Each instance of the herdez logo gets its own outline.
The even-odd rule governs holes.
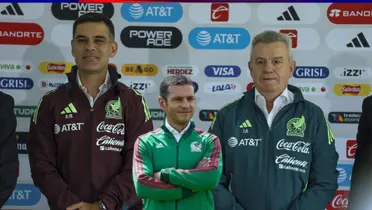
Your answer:
[[[41,197],[41,193],[39,189],[38,188],[31,184],[17,184],[15,188],[9,198],[5,204],[5,206],[33,206],[35,205],[40,201]]]
[[[334,24],[372,24],[372,18],[371,20],[372,14],[372,3],[365,3],[361,4],[355,3],[333,3],[328,7],[327,12],[328,20]]]
[[[24,117],[29,118],[27,117],[32,117],[35,111],[36,107],[37,106],[15,106],[13,110],[14,110],[14,113],[16,117]]]
[[[26,62],[22,61],[12,61],[8,60],[10,61],[0,61],[0,71],[9,72],[13,72],[28,71],[32,70],[32,66],[31,63]]]
[[[329,70],[327,67],[317,66],[299,66],[295,68],[293,76],[296,78],[311,79],[309,78],[320,79],[324,79],[328,77],[329,75]]]
[[[156,48],[173,49],[178,47],[182,43],[183,37],[181,31],[177,28],[173,27],[141,26],[128,26],[122,30],[120,37],[123,45],[129,48]]]
[[[189,76],[195,76],[199,74],[197,66],[193,65],[167,65],[166,67],[165,65],[163,72],[164,70],[164,75],[174,75],[179,74]]]
[[[164,4],[160,3],[147,3],[143,4],[137,3],[132,4],[123,4],[121,8],[121,14],[123,18],[129,22],[154,22],[173,23],[178,21],[182,18],[183,14],[183,10],[182,6],[178,3],[168,3]]]
[[[349,68],[343,67],[337,67],[333,72],[338,79],[368,79],[371,77],[372,73],[371,68],[367,67],[347,67]]]
[[[4,22],[0,23],[0,44],[13,45],[37,45],[39,44],[43,41],[44,37],[44,33],[43,28],[39,25],[35,23],[25,23],[7,22]]]
[[[13,90],[18,89],[32,89],[34,85],[34,83],[32,79],[28,78],[24,78],[6,77],[0,77],[0,89],[9,89]]]
[[[329,210],[346,210],[348,206],[349,191],[347,190],[337,190],[332,200],[328,205],[326,209]]]
[[[75,20],[82,15],[86,14],[87,13],[100,13],[104,15],[108,18],[111,19],[114,13],[114,8],[113,4],[109,3],[101,4],[103,3],[52,3],[51,10],[53,15],[56,19],[63,20]]]
[[[153,76],[157,75],[158,71],[158,67],[156,65],[150,64],[124,64],[121,69],[122,73],[126,76]]]
[[[361,112],[330,112],[328,116],[328,121],[332,123],[345,124],[357,124],[359,123],[360,115],[361,117]]]
[[[213,121],[216,116],[218,112],[218,110],[201,110],[199,113],[199,119],[202,121]]]
[[[166,116],[165,113],[166,112],[164,112],[160,109],[150,109],[150,113],[151,113],[152,120],[159,121],[160,121],[164,120]]]
[[[17,146],[18,155],[19,154],[26,154],[28,153],[27,146],[27,145],[29,141],[29,133],[27,132],[16,132]]]
[[[334,84],[333,90],[336,96],[366,96],[370,94],[371,90],[371,89],[370,85],[366,84],[336,84],[335,86]]]
[[[48,62],[41,62],[39,65],[39,71],[44,74],[63,74],[68,73],[70,72],[73,65],[73,63],[69,62],[50,62],[46,61]]]
[[[205,75],[209,77],[239,77],[241,73],[241,71],[240,67],[232,65],[210,65],[206,67],[204,71]]]

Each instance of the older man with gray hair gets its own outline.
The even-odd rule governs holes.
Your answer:
[[[324,210],[334,195],[338,187],[337,181],[338,175],[336,168],[339,155],[335,148],[333,134],[320,107],[304,99],[300,89],[287,83],[292,76],[296,65],[291,52],[291,41],[288,36],[274,31],[265,31],[255,36],[252,42],[249,69],[255,85],[253,89],[248,91],[240,98],[222,107],[213,121],[209,131],[220,138],[223,156],[223,173],[219,184],[214,193],[215,210]]]

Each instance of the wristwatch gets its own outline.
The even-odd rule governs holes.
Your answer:
[[[103,202],[102,201],[101,199],[98,203],[99,205],[100,210],[107,210],[107,209]]]

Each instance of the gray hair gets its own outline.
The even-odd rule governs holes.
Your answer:
[[[161,82],[160,87],[160,95],[163,99],[167,100],[167,99],[169,92],[169,86],[174,85],[190,85],[194,87],[195,88],[193,83],[190,78],[189,78],[186,76],[178,74],[174,75],[168,76]]]
[[[251,61],[252,59],[254,49],[257,44],[262,43],[269,44],[275,42],[284,42],[286,45],[288,49],[288,53],[290,61],[294,60],[293,59],[292,48],[292,41],[290,37],[286,34],[280,33],[276,31],[268,30],[258,34],[253,38],[251,46],[250,59]]]

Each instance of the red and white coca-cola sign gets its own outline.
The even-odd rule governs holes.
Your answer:
[[[328,205],[326,209],[329,210],[347,210],[349,194],[349,191],[347,190],[337,190],[334,197],[330,203]]]
[[[355,157],[355,155],[357,147],[357,141],[355,140],[347,140],[346,143],[346,157],[350,159],[354,159]]]

